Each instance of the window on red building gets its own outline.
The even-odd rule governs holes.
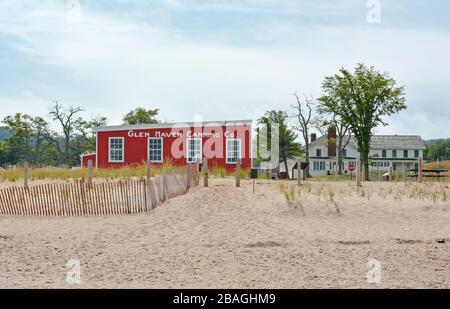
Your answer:
[[[163,162],[163,142],[162,138],[149,138],[148,141],[148,158],[150,162],[161,163]]]
[[[122,137],[110,137],[109,140],[109,162],[124,162],[124,138]]]
[[[194,163],[199,162],[202,158],[202,139],[200,138],[188,138],[187,141],[187,162],[190,163]]]
[[[226,142],[226,163],[228,164],[232,164],[237,162],[237,160],[241,158],[241,140],[239,139],[227,139]]]

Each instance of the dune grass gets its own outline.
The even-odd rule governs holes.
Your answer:
[[[44,168],[29,168],[29,180],[41,180],[43,179],[58,180],[81,179],[86,177],[88,172],[86,168],[80,168],[74,169],[50,167]],[[93,178],[112,179],[114,178],[127,179],[134,177],[142,177],[146,175],[146,165],[132,167],[126,166],[120,168],[110,169],[101,168],[99,169],[94,169],[93,174]],[[18,168],[14,169],[0,170],[0,181],[9,181],[13,182],[22,179],[24,176],[24,168]],[[168,164],[163,164],[163,165],[151,167],[151,175],[159,174],[163,172],[179,171],[180,173],[185,168]]]
[[[56,180],[65,180],[86,178],[88,172],[86,168],[80,168],[74,169],[50,167],[44,168],[30,168],[28,176],[30,180],[41,180],[45,179]],[[135,177],[144,177],[146,174],[146,165],[141,165],[139,166],[126,166],[119,168],[104,168],[94,169],[93,174],[93,178],[110,179],[129,179]],[[14,182],[24,178],[24,168],[20,167],[13,169],[0,170],[0,181],[9,181]],[[151,166],[151,175],[160,174],[163,172],[184,172],[187,166],[177,166],[169,163],[165,163],[157,166]],[[235,172],[228,172],[224,167],[214,167],[209,170],[209,175],[213,177],[222,178],[235,176]],[[241,179],[245,179],[249,178],[250,169],[241,169]]]
[[[344,211],[343,207],[346,201],[355,199],[371,201],[376,197],[380,197],[398,202],[407,201],[424,203],[426,205],[425,209],[436,209],[436,207],[447,210],[450,205],[448,203],[450,199],[450,188],[449,183],[445,181],[403,182],[371,182],[363,183],[363,187],[358,187],[352,182],[310,181],[304,182],[299,186],[291,181],[283,180],[278,183],[278,187],[279,191],[284,198],[288,207],[295,209],[300,208],[304,215],[307,210],[312,209],[318,205],[322,205],[333,208],[338,216],[344,215]]]

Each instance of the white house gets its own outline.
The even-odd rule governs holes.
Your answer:
[[[369,156],[371,170],[388,170],[392,167],[394,171],[415,168],[419,158],[423,158],[424,151],[426,147],[424,142],[420,136],[404,135],[374,135],[371,140]],[[313,176],[318,176],[334,174],[337,169],[336,144],[337,139],[335,129],[331,128],[327,135],[317,138],[315,133],[311,135],[311,142],[309,147],[310,167],[310,174]],[[343,159],[343,171],[347,173],[349,164],[351,163],[356,165],[357,151],[357,144],[355,139],[352,135],[348,144],[342,155]],[[347,140],[348,136],[346,136],[345,141]]]

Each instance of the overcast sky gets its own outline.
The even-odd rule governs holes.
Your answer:
[[[47,116],[52,100],[59,100],[66,105],[81,105],[88,111],[84,115],[99,114],[107,116],[110,125],[120,124],[123,114],[136,107],[159,108],[161,121],[193,121],[195,115],[201,115],[204,120],[256,119],[269,109],[289,110],[295,99],[290,94],[296,92],[319,96],[323,77],[336,73],[341,66],[350,69],[360,62],[374,66],[381,71],[387,71],[406,89],[408,109],[389,119],[390,126],[377,129],[378,134],[419,134],[426,139],[450,136],[450,0],[381,0],[381,23],[369,23],[367,18],[372,0],[260,0],[82,0],[78,1],[55,0],[0,0],[0,118],[18,112]],[[76,10],[77,1],[81,5],[79,19]]]

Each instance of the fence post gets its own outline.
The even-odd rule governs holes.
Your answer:
[[[297,178],[298,176],[297,183],[299,187],[301,184],[301,159],[298,159],[297,162]]]
[[[24,186],[27,190],[28,188],[28,178],[29,170],[29,166],[28,162],[25,162],[24,165]]]
[[[197,162],[195,165],[196,170],[195,174],[196,180],[196,186],[199,186],[200,178],[200,173],[199,168],[200,170],[200,165],[198,161]]]
[[[87,182],[88,186],[91,190],[92,186],[93,170],[93,160],[88,160],[88,165]]]
[[[189,163],[187,163],[186,168],[186,179],[187,177],[186,184],[186,188],[185,192],[188,192],[189,188],[190,190],[192,180],[191,179],[191,174],[190,170],[191,168],[191,164]]]
[[[241,164],[241,160],[239,159],[237,159],[236,165],[237,163],[236,170],[236,187],[240,187],[240,178]]]
[[[422,181],[423,165],[423,159],[420,157],[418,161],[418,181],[420,182]]]
[[[163,196],[164,202],[168,200],[169,198],[168,192],[168,188],[166,182],[166,174],[163,170],[162,177],[162,182],[163,192]]]
[[[204,177],[204,187],[208,187],[208,160],[206,157],[203,161],[203,166],[202,166]]]
[[[361,162],[359,154],[356,161],[356,178],[357,186],[360,187],[361,187]]]

